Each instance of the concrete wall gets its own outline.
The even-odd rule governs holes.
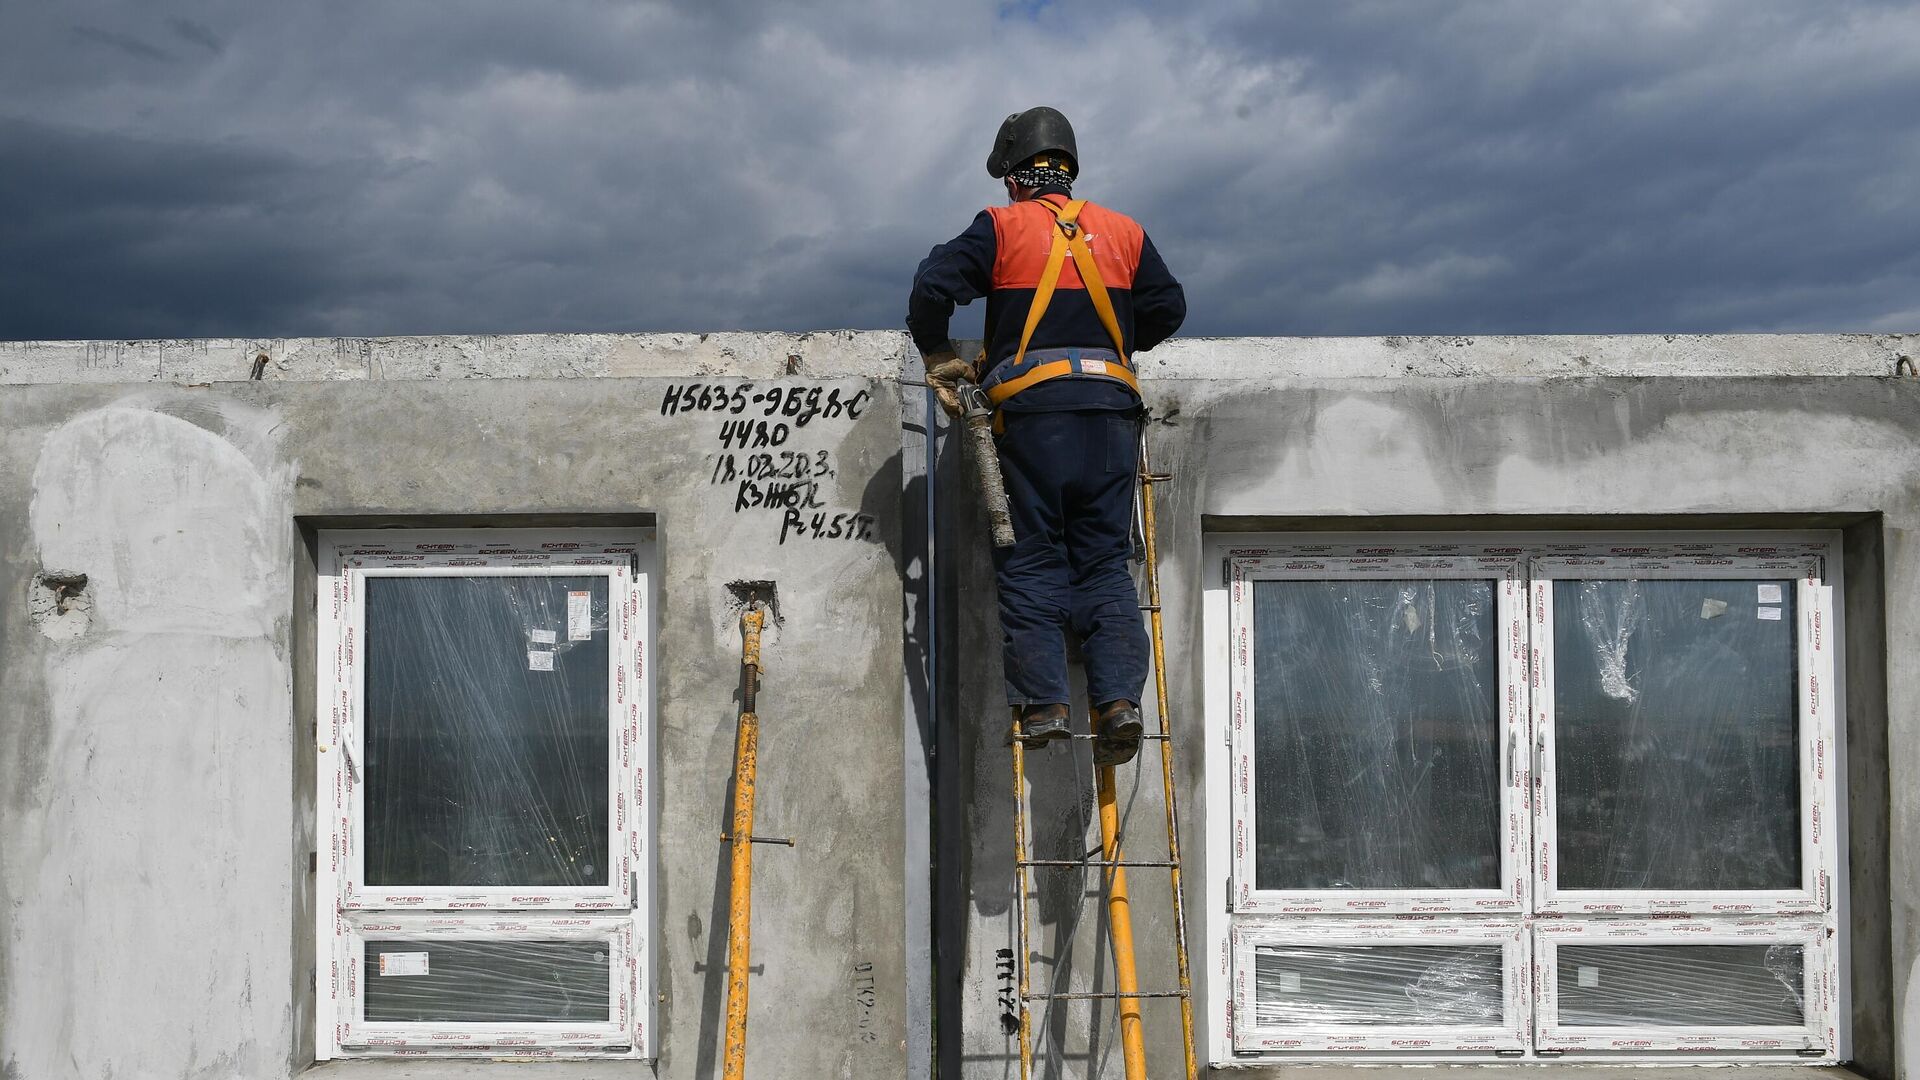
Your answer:
[[[1181,342],[1155,353],[1147,366],[1154,465],[1176,476],[1162,491],[1160,538],[1173,719],[1182,741],[1178,773],[1204,1064],[1208,990],[1219,992],[1222,958],[1206,948],[1210,923],[1224,912],[1224,867],[1207,852],[1204,758],[1224,730],[1216,716],[1203,739],[1205,648],[1225,649],[1222,634],[1202,621],[1202,589],[1220,575],[1219,549],[1206,541],[1239,531],[1769,529],[1844,529],[1846,550],[1852,981],[1854,1061],[1870,1076],[1920,1076],[1920,796],[1920,676],[1898,661],[1920,643],[1920,380],[1893,377],[1903,355],[1920,356],[1914,337],[1638,337]],[[1005,1009],[1015,919],[1010,780],[992,610],[955,601],[940,632],[960,645],[940,730],[940,836],[958,838],[939,883],[942,1011],[962,1016],[963,1038],[941,1043],[942,1065],[969,1077],[1016,1077],[1016,1047]],[[1032,901],[1036,989],[1082,992],[1113,989],[1095,872],[1067,869],[1036,872]],[[1050,750],[1031,766],[1035,858],[1078,859],[1098,843],[1090,759]],[[1036,1041],[1056,1077],[1119,1077],[1121,1061],[1111,1004],[1074,1001],[1036,1018]],[[983,594],[992,578],[958,460],[943,463],[944,543],[955,598]],[[1133,916],[1144,989],[1175,985],[1164,876],[1149,870],[1133,873]],[[1132,858],[1161,858],[1161,795],[1152,748],[1144,770],[1123,774],[1120,798]],[[1183,1074],[1172,1005],[1147,1005],[1151,1076]],[[1233,1075],[1280,1076],[1297,1068],[1236,1069]]]
[[[0,1066],[9,1080],[111,1076],[289,1077],[310,1060],[312,799],[310,533],[334,525],[654,521],[660,533],[660,1076],[709,1077],[717,1066],[726,880],[719,843],[732,745],[738,642],[723,583],[744,577],[777,580],[783,624],[768,643],[760,821],[801,845],[758,852],[752,1071],[797,1077],[922,1075],[937,1014],[942,1075],[1016,1076],[1000,1003],[999,951],[1011,945],[1010,803],[990,569],[956,445],[923,437],[929,414],[902,334],[866,333],[0,344],[0,893]],[[1206,537],[1229,529],[1817,527],[1846,529],[1856,1056],[1864,1073],[1920,1076],[1920,804],[1920,676],[1893,662],[1919,647],[1920,383],[1895,376],[1914,336],[1182,340],[1145,356],[1157,463],[1177,473],[1161,511],[1172,696],[1180,732],[1199,731]],[[661,414],[669,386],[743,381],[871,394],[862,417],[793,427],[788,447],[827,451],[836,466],[822,506],[873,518],[873,541],[781,538],[781,512],[736,508],[739,486],[712,482],[726,416]],[[1090,878],[1039,874],[1034,919],[1061,989],[1106,987],[1104,929]],[[1033,767],[1038,855],[1080,855],[1093,834],[1090,771],[1060,751]],[[1041,1018],[1051,1077],[1120,1076],[1111,1011],[1080,1005]],[[1180,765],[1197,971],[1206,930],[1203,756],[1189,738]],[[1135,915],[1147,984],[1171,982],[1160,877],[1139,874]],[[1156,775],[1125,777],[1129,833],[1150,844],[1160,829]],[[46,570],[87,573],[87,591],[61,616],[38,581]],[[1178,1045],[1164,1010],[1148,1024],[1155,1076],[1178,1074]],[[448,1076],[498,1069],[352,1064],[325,1068],[345,1075]],[[608,1063],[534,1075],[634,1075],[635,1066]],[[854,967],[871,963],[878,993],[861,994]]]
[[[570,379],[586,342],[409,341],[371,359],[347,342],[268,346],[276,358],[254,382],[250,342],[145,347],[166,358],[154,372],[87,365],[111,346],[0,346],[0,499],[0,903],[0,1067],[8,1079],[293,1076],[312,1062],[313,825],[311,530],[322,525],[654,521],[660,544],[658,675],[658,1076],[716,1076],[725,974],[725,818],[739,680],[739,628],[724,583],[741,578],[776,581],[780,620],[765,643],[758,830],[799,844],[757,849],[751,1063],[758,1074],[895,1079],[908,1074],[909,1003],[902,797],[898,344],[833,337],[744,339],[744,349],[691,337],[620,340],[586,379]],[[836,473],[817,493],[824,512],[869,515],[870,540],[783,535],[781,509],[735,509],[741,486],[711,480],[727,415],[661,411],[670,386],[744,383],[861,398],[859,416],[789,418],[783,449],[825,454]],[[327,1067],[355,1077],[468,1075],[476,1066],[346,1062]],[[52,615],[37,577],[47,569],[88,575],[77,609]],[[647,1065],[603,1063],[565,1075],[647,1076]],[[464,348],[518,362],[515,371],[472,367]]]

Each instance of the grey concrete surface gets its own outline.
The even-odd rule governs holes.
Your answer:
[[[1920,680],[1899,661],[1920,638],[1914,529],[1920,525],[1920,381],[1883,371],[1813,376],[1772,348],[1755,353],[1752,375],[1633,374],[1632,355],[1665,350],[1665,340],[1621,339],[1595,349],[1598,365],[1622,372],[1609,377],[1541,377],[1506,371],[1511,342],[1485,358],[1468,344],[1450,375],[1248,377],[1229,364],[1215,376],[1147,380],[1155,467],[1175,473],[1162,506],[1163,583],[1175,728],[1188,734],[1179,768],[1196,972],[1201,976],[1221,959],[1199,951],[1214,911],[1195,898],[1226,868],[1210,864],[1202,838],[1207,810],[1197,736],[1203,711],[1201,586],[1218,568],[1201,554],[1208,532],[1239,528],[1357,531],[1376,528],[1486,530],[1846,527],[1848,690],[1853,1059],[1871,1076],[1920,1076],[1920,953],[1915,952],[1920,801],[1906,771],[1920,765]],[[964,1017],[960,1045],[942,1042],[942,1064],[969,1077],[1014,1077],[1016,1048],[1002,1002],[1013,941],[1010,796],[991,611],[972,606],[955,615],[963,669],[945,713],[988,720],[943,725],[941,751],[958,759],[937,798],[961,839],[937,896],[966,905],[964,928],[942,915],[942,1005]],[[1050,990],[1112,989],[1095,874],[1063,870],[1035,875],[1035,980]],[[1055,750],[1031,770],[1037,858],[1078,858],[1096,843],[1090,761]],[[1119,1045],[1110,1004],[1074,1002],[1040,1016],[1035,1031],[1048,1078],[1120,1076]],[[1160,877],[1137,871],[1132,883],[1143,987],[1173,986],[1166,893]],[[1121,799],[1136,858],[1159,858],[1161,810],[1157,774],[1123,776]],[[991,580],[977,517],[956,525],[953,594],[984,592]],[[1149,1042],[1151,1076],[1181,1075],[1171,1005],[1162,1005]],[[1231,1076],[1320,1075],[1316,1067],[1234,1067]],[[967,507],[964,473],[954,472],[938,497]],[[1378,355],[1382,344],[1338,342],[1333,353]],[[1705,351],[1730,356],[1740,343],[1709,342]],[[1871,348],[1912,349],[1907,338]]]
[[[758,853],[752,1074],[860,1078],[922,1075],[937,1015],[941,1076],[1013,1077],[998,965],[1011,940],[1010,807],[989,562],[956,445],[919,442],[926,407],[904,334],[835,333],[0,344],[0,597],[0,1074],[9,1080],[79,1077],[292,1077],[311,1062],[312,639],[310,534],[318,526],[655,522],[661,550],[659,1060],[657,1064],[330,1063],[317,1076],[709,1076],[717,1072],[726,886],[719,835],[731,760],[738,643],[722,584],[737,577],[777,580],[783,620],[767,643],[760,821],[801,846]],[[1897,376],[1920,335],[1182,340],[1144,356],[1157,462],[1178,474],[1161,510],[1175,723],[1199,727],[1202,549],[1208,531],[1235,528],[1825,527],[1846,529],[1854,1034],[1860,1073],[1920,1078],[1920,786],[1920,677],[1897,661],[1919,646],[1920,380]],[[738,485],[712,482],[726,416],[661,412],[669,386],[742,382],[869,393],[861,418],[793,426],[786,448],[828,453],[837,473],[819,496],[825,509],[871,516],[872,541],[782,539],[778,510],[736,509]],[[1106,987],[1104,926],[1091,875],[1037,874],[1042,971],[1075,990]],[[1038,856],[1077,857],[1095,832],[1085,750],[1035,763]],[[1110,1009],[1082,1004],[1041,1018],[1047,1078],[1120,1076]],[[1169,983],[1162,879],[1142,871],[1134,880],[1145,983]],[[1194,894],[1207,875],[1200,753],[1183,744],[1180,777]],[[1158,838],[1158,776],[1133,772],[1122,786],[1130,837]],[[1165,1006],[1148,1008],[1155,1077],[1179,1073]],[[86,573],[65,614],[42,576]],[[854,988],[854,965],[872,963],[879,992],[870,1006]],[[935,877],[914,882],[933,827]],[[1211,911],[1191,915],[1196,951]]]
[[[907,1074],[908,1000],[903,866],[898,395],[890,378],[753,379],[754,385],[861,396],[860,416],[793,421],[783,447],[826,457],[835,471],[817,495],[826,512],[870,515],[870,539],[782,538],[782,510],[735,508],[740,485],[712,482],[725,416],[660,411],[669,386],[711,379],[474,380],[13,385],[0,397],[0,735],[0,1074],[8,1078],[287,1078],[312,1062],[313,900],[307,854],[313,847],[310,526],[652,514],[660,533],[658,684],[658,1066],[627,1062],[620,1074],[691,1078],[717,1075],[725,961],[725,818],[739,675],[739,634],[723,583],[742,578],[777,582],[780,618],[765,644],[758,826],[799,844],[757,850],[751,1061],[756,1074],[894,1079]],[[33,626],[38,574],[50,567],[87,573],[88,627],[59,641]],[[375,1077],[392,1062],[345,1073]]]

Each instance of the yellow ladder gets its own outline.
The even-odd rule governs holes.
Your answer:
[[[1032,859],[1028,857],[1025,742],[1017,708],[1013,710],[1012,753],[1016,880],[1016,959],[1018,983],[1020,1079],[1030,1080],[1032,1072],[1032,1002],[1107,998],[1118,1002],[1125,1080],[1147,1080],[1141,1000],[1150,999],[1179,1000],[1187,1079],[1197,1080],[1177,809],[1165,663],[1155,521],[1154,485],[1173,477],[1151,472],[1144,423],[1141,431],[1138,486],[1148,599],[1142,607],[1149,615],[1155,682],[1157,731],[1142,737],[1159,747],[1164,796],[1167,859],[1150,861],[1126,860],[1121,852],[1114,766],[1097,767],[1097,801],[1102,840],[1099,860]],[[1114,992],[1035,993],[1030,986],[1029,868],[1102,866],[1115,975]],[[1138,987],[1126,875],[1127,868],[1157,868],[1169,871],[1179,989],[1144,993]]]

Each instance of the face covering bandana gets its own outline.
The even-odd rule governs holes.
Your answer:
[[[1037,188],[1050,186],[1066,188],[1070,193],[1074,178],[1063,170],[1045,167],[1029,167],[1011,172],[1007,175],[1018,185],[1024,187]]]

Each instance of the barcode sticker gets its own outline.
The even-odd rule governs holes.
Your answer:
[[[550,629],[533,629],[530,633],[531,641],[536,644],[555,644],[557,640],[557,631]]]
[[[429,974],[429,954],[425,952],[392,952],[381,954],[379,958],[379,975],[384,976],[423,976]]]
[[[591,593],[586,591],[573,591],[568,594],[567,634],[570,641],[590,640],[592,635]]]
[[[536,671],[554,671],[554,652],[545,650],[531,650],[527,653],[529,670]]]
[[[1757,609],[1757,617],[1762,620],[1773,621],[1780,621],[1782,618],[1782,609],[1778,607],[1774,607],[1762,606]]]

